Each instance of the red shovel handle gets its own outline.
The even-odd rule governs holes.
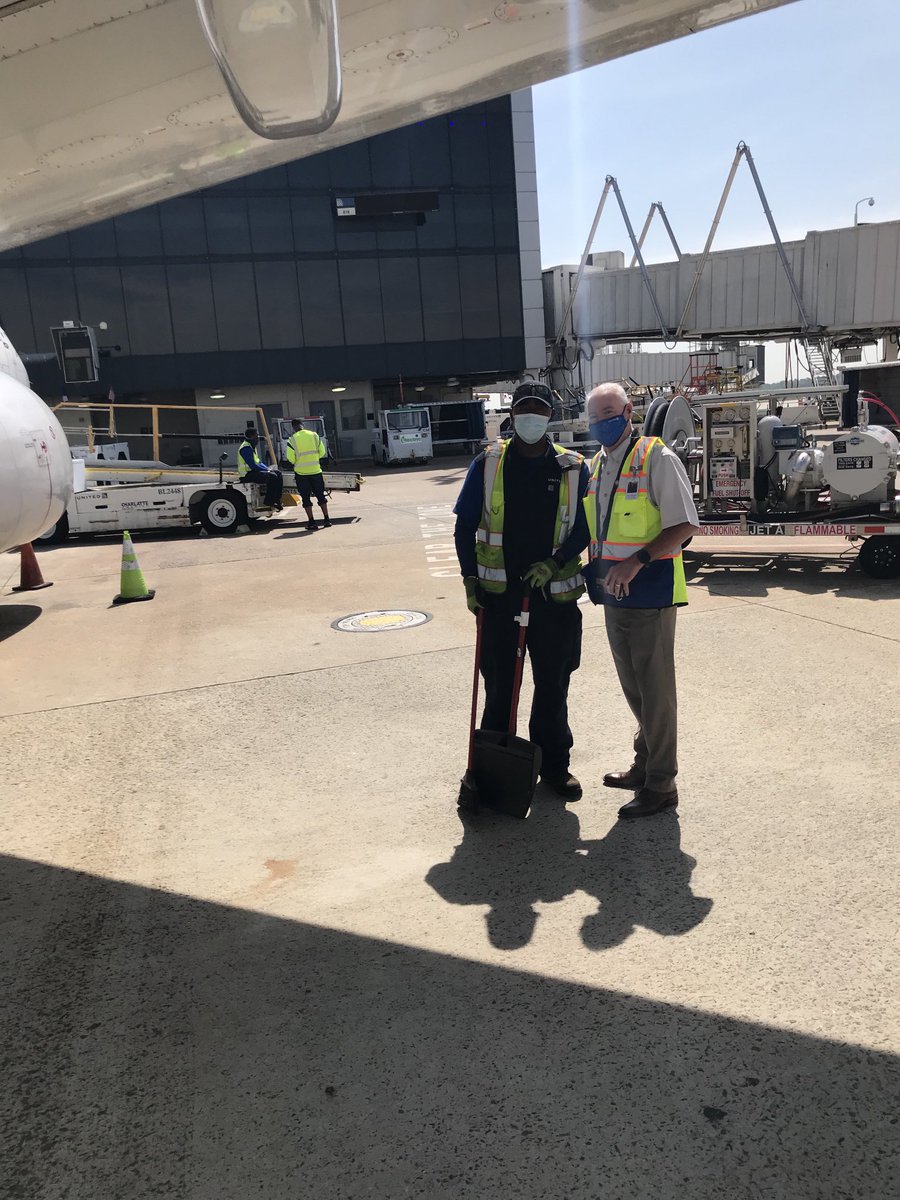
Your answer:
[[[471,770],[473,765],[474,743],[478,709],[480,674],[480,665],[483,627],[484,609],[478,608],[476,616],[476,640],[474,670],[471,710],[467,768]]]
[[[519,700],[523,676],[530,603],[530,589],[526,586],[523,595],[520,615],[517,619],[519,624],[519,631],[517,643],[509,724],[509,733],[514,736],[517,731],[517,719]]]

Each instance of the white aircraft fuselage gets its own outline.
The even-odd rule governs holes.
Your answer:
[[[0,328],[0,552],[34,540],[60,518],[72,493],[73,475],[71,452],[61,425],[52,411],[28,386],[28,376],[21,359],[4,332]]]

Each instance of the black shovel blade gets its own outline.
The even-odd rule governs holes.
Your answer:
[[[476,783],[479,801],[482,805],[521,819],[527,816],[533,797],[541,765],[541,752],[539,747],[529,741],[507,733],[477,730],[475,734],[471,775]]]

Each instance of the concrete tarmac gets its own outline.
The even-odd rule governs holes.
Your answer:
[[[465,759],[474,633],[452,556],[452,506],[464,469],[438,463],[418,470],[373,471],[360,495],[333,499],[334,528],[310,534],[292,513],[249,535],[216,540],[183,533],[134,536],[155,601],[116,609],[120,540],[76,541],[38,554],[50,590],[14,597],[18,558],[0,558],[0,956],[3,1004],[0,1195],[21,1200],[267,1200],[521,1197],[525,1200],[880,1200],[900,1195],[900,1014],[898,1010],[896,764],[900,583],[875,583],[833,556],[841,542],[807,541],[799,558],[783,559],[784,539],[718,545],[690,564],[690,607],[679,613],[680,813],[619,824],[620,795],[599,786],[602,771],[628,766],[632,723],[615,680],[599,612],[585,605],[583,664],[572,683],[573,769],[586,786],[583,801],[566,807],[541,789],[527,821],[458,816],[454,802]],[[395,632],[339,633],[330,622],[354,612],[401,608],[432,614],[428,623]]]

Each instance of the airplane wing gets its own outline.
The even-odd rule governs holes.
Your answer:
[[[444,112],[787,2],[783,0],[0,0],[0,250]]]

